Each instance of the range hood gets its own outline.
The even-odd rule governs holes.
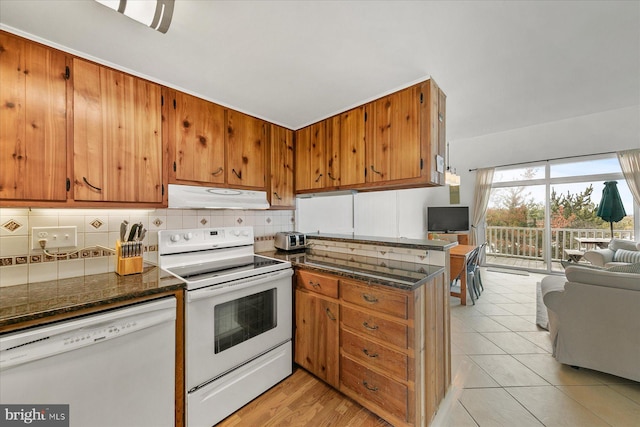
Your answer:
[[[168,208],[195,209],[268,209],[270,206],[267,200],[267,195],[265,191],[242,190],[223,188],[217,188],[170,184],[168,186]]]

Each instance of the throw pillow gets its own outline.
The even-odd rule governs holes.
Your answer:
[[[607,271],[615,272],[632,273],[640,274],[640,262],[639,262],[627,265],[614,266],[606,269],[608,270]]]
[[[615,251],[613,259],[614,262],[639,263],[640,263],[640,251],[632,251],[623,249],[619,249]]]
[[[637,244],[635,241],[624,239],[612,239],[608,246],[608,248],[614,251],[623,250],[634,251],[638,251]]]

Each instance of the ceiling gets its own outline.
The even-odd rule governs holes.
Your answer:
[[[0,0],[0,24],[3,28],[270,121],[294,130],[432,76],[447,95],[447,139],[456,140],[640,104],[640,1],[229,1],[177,0],[172,23],[166,35],[150,29],[93,1],[21,0]]]

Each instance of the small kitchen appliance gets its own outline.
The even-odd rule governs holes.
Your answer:
[[[308,246],[306,236],[305,234],[298,232],[280,232],[276,233],[274,245],[276,248],[285,251],[289,251],[304,250]]]
[[[254,236],[252,227],[222,227],[174,230],[163,230],[158,233],[159,265],[162,269],[186,283],[185,324],[186,414],[188,426],[209,426],[214,425],[292,373],[292,270],[291,263],[254,254]]]

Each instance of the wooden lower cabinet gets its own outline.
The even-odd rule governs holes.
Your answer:
[[[300,269],[297,273],[296,308],[296,329],[295,362],[395,426],[426,426],[430,424],[451,382],[450,363],[450,336],[448,292],[444,272],[413,291],[404,290]],[[326,307],[333,313],[339,307],[339,315],[333,314],[339,324],[339,328],[326,320]],[[338,376],[327,379],[327,369],[338,370]],[[339,296],[337,300],[326,295],[335,295],[336,291]],[[336,363],[328,363],[335,356]]]
[[[297,289],[295,293],[296,304],[295,362],[307,370],[334,387],[339,387],[339,369],[338,365],[339,351],[339,306],[338,301],[327,298],[315,293]]]

